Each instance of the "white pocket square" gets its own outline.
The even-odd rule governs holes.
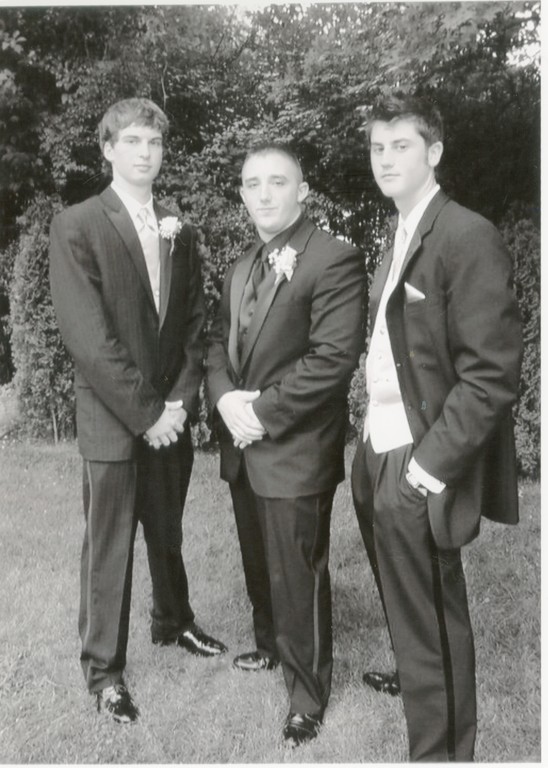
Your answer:
[[[404,284],[406,299],[407,303],[412,303],[424,300],[426,297],[426,295],[406,281]]]

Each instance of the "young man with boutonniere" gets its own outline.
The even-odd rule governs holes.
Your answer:
[[[163,137],[169,125],[166,116],[151,100],[134,98],[118,102],[108,109],[98,128],[101,151],[112,169],[112,182],[103,193],[71,207],[54,218],[51,229],[50,272],[52,297],[62,337],[74,360],[78,440],[84,462],[83,494],[86,525],[81,564],[81,598],[79,624],[82,645],[81,662],[89,691],[96,695],[98,709],[109,713],[117,722],[135,722],[139,713],[123,681],[128,635],[134,537],[138,520],[143,524],[152,583],[152,642],[162,645],[175,644],[197,655],[216,656],[226,651],[226,646],[205,634],[195,623],[189,599],[187,578],[182,558],[182,514],[193,461],[189,420],[197,416],[199,387],[202,375],[204,307],[194,230],[153,200],[152,185],[161,167]]]
[[[299,744],[317,736],[330,692],[332,665],[331,600],[328,564],[331,508],[336,487],[344,478],[344,447],[347,418],[347,390],[363,344],[364,263],[362,254],[355,248],[318,229],[303,213],[302,207],[309,191],[296,156],[285,145],[267,144],[251,149],[243,163],[241,196],[257,229],[257,240],[230,269],[225,280],[219,310],[212,329],[207,362],[207,379],[210,399],[220,417],[221,477],[230,484],[248,594],[252,605],[256,648],[234,658],[234,666],[241,671],[271,670],[281,663],[291,705],[282,734],[289,744]]]
[[[401,691],[408,729],[410,760],[434,762],[472,762],[477,725],[474,648],[460,548],[478,536],[481,515],[506,523],[517,523],[518,504],[512,410],[518,391],[522,345],[519,312],[512,285],[512,261],[496,228],[483,217],[455,203],[439,188],[435,173],[443,152],[443,128],[439,111],[426,99],[398,95],[374,105],[367,123],[373,176],[383,194],[393,199],[398,212],[396,232],[374,279],[370,296],[370,341],[366,365],[368,404],[363,440],[359,441],[352,472],[353,495],[364,542],[381,592],[399,673],[367,672],[363,680],[375,690],[396,694]]]

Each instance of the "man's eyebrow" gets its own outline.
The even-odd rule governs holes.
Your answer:
[[[286,175],[279,173],[281,174],[272,174],[268,176],[268,181],[275,180],[287,180],[288,177]],[[245,177],[242,181],[242,183],[246,183],[259,181],[259,176],[252,176],[250,177]]]
[[[141,138],[141,134],[123,134],[125,135],[120,138],[137,138],[137,139]],[[162,140],[164,136],[160,135],[158,136],[154,136],[149,140]]]

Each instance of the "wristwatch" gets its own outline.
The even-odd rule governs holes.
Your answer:
[[[426,498],[428,491],[420,482],[411,472],[407,472],[406,479],[410,486],[412,487],[420,493]]]

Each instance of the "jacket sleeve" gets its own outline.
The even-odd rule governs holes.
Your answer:
[[[64,211],[53,219],[50,234],[50,280],[52,300],[63,340],[79,371],[99,398],[134,435],[142,434],[158,420],[164,408],[163,400],[137,367],[127,349],[114,334],[102,296],[100,271],[89,239],[77,217]]]
[[[474,224],[449,240],[447,259],[447,304],[446,333],[457,381],[448,393],[439,416],[416,448],[414,456],[419,465],[432,476],[450,485],[465,473],[481,449],[510,410],[517,397],[522,355],[522,338],[519,311],[512,284],[512,266],[510,257],[495,226],[480,218]]]
[[[363,256],[357,249],[349,248],[330,261],[325,268],[319,270],[311,297],[309,346],[307,351],[280,381],[264,390],[259,398],[253,403],[253,409],[272,439],[278,439],[292,430],[299,429],[299,425],[315,411],[327,405],[331,399],[345,397],[351,375],[355,369],[364,343],[363,294],[365,274]]]
[[[199,407],[199,389],[203,375],[203,356],[204,352],[203,335],[205,320],[205,310],[201,275],[200,262],[196,247],[196,236],[194,230],[187,226],[181,234],[181,239],[188,239],[190,274],[188,290],[186,297],[189,307],[185,325],[180,331],[183,342],[183,356],[180,372],[173,386],[167,399],[171,401],[182,400],[185,409],[193,419],[197,419]]]

